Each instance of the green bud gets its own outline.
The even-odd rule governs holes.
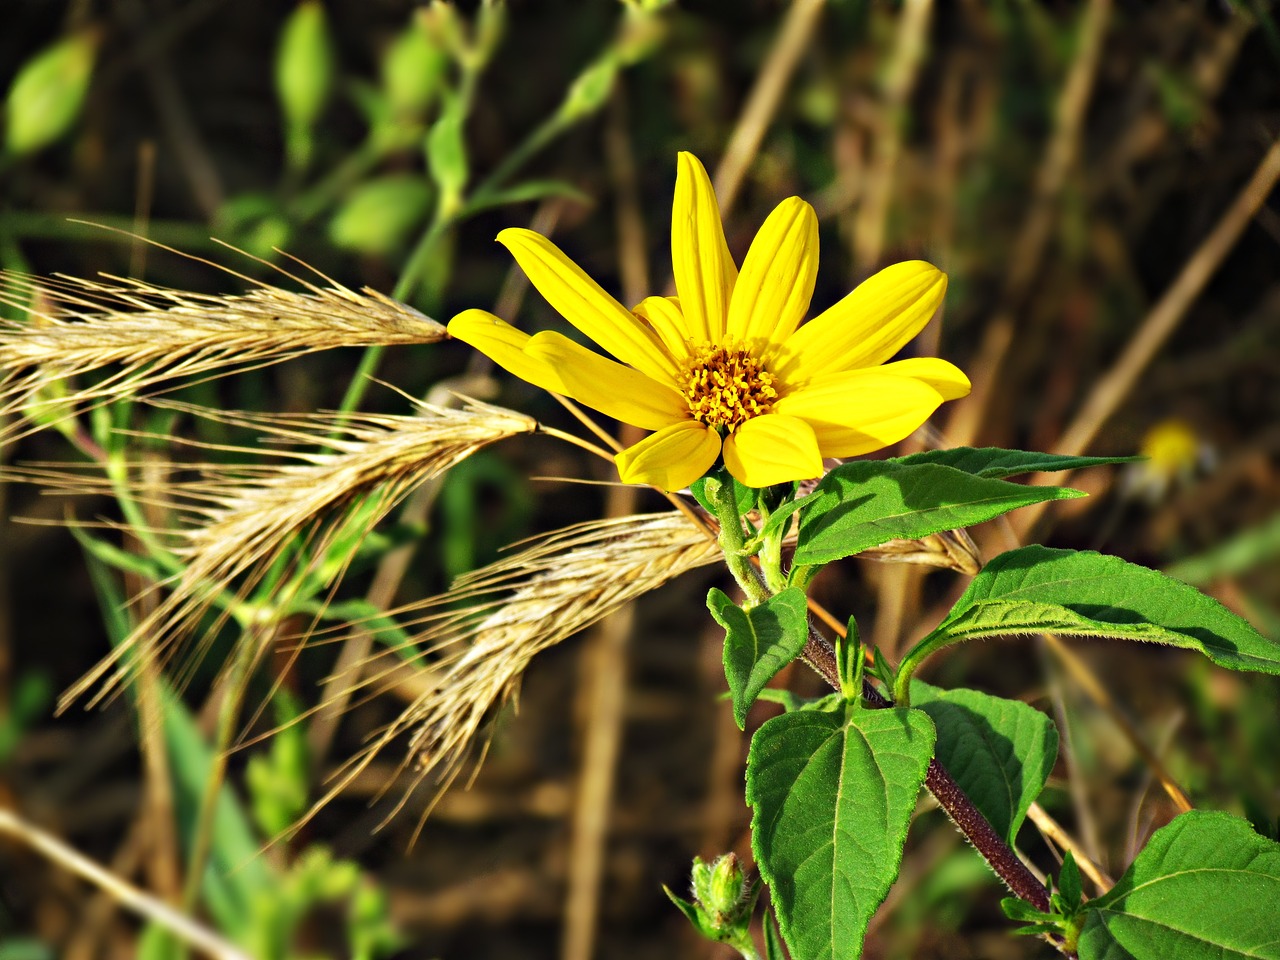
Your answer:
[[[311,143],[310,131],[322,114],[332,89],[335,67],[327,15],[320,0],[303,0],[284,23],[275,64],[276,88],[288,132],[287,144],[291,165],[304,166],[309,158]]]
[[[746,883],[745,878],[737,857],[731,852],[718,858],[711,867],[705,906],[716,914],[733,919],[740,910]]]
[[[427,27],[425,10],[388,47],[382,61],[382,84],[393,118],[420,117],[428,110],[438,93],[448,62],[445,52],[432,38]]]
[[[461,61],[465,59],[469,50],[465,25],[453,4],[444,0],[434,0],[426,10],[419,13],[419,20],[436,46],[446,51],[456,60]]]
[[[659,11],[674,3],[674,0],[622,0],[629,12],[634,11],[649,14]]]
[[[473,66],[478,68],[488,63],[501,41],[506,25],[506,13],[504,0],[484,0],[477,15],[472,48]]]
[[[711,898],[710,890],[712,867],[699,857],[695,857],[691,870],[691,886],[696,904],[704,907]]]
[[[708,864],[700,858],[695,858],[691,871],[691,883],[695,909],[700,922],[694,924],[703,927],[708,935],[716,939],[731,940],[748,926],[755,897],[747,895],[748,886],[736,854],[727,853]]]
[[[558,116],[561,122],[570,123],[583,119],[599,111],[604,105],[612,91],[614,81],[620,64],[611,52],[590,65],[575,79],[559,109]]]
[[[90,30],[63,39],[39,52],[21,67],[10,88],[6,105],[7,122],[5,148],[12,155],[28,155],[56,141],[68,131],[81,112],[93,70],[99,39],[98,31]]]
[[[428,166],[432,177],[440,191],[439,216],[450,217],[462,203],[463,191],[469,178],[469,168],[465,137],[466,106],[461,97],[453,96],[447,100],[445,107],[429,131],[426,146]]]
[[[616,59],[622,66],[630,66],[648,57],[655,49],[664,37],[666,30],[666,23],[664,19],[654,15],[652,11],[643,7],[630,6],[626,9],[624,20],[614,45]]]
[[[390,255],[402,248],[410,233],[422,223],[430,207],[432,196],[431,187],[418,175],[390,175],[363,183],[353,191],[335,214],[329,224],[329,239],[339,248],[369,255]]]

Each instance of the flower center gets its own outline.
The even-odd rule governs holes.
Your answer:
[[[695,420],[716,428],[725,428],[730,434],[748,420],[770,412],[773,404],[778,398],[777,377],[765,370],[762,362],[732,339],[719,344],[705,343],[697,347],[678,379],[678,384],[688,403],[691,414]]]

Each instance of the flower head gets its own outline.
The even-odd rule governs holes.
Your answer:
[[[850,457],[879,449],[907,437],[944,401],[967,395],[970,384],[961,370],[941,359],[921,358],[885,363],[929,321],[944,297],[947,276],[928,263],[913,260],[887,267],[803,326],[814,287],[818,256],[817,217],[809,205],[795,196],[776,206],[755,237],[739,272],[728,250],[713,188],[701,163],[690,153],[680,153],[673,209],[671,247],[677,297],[652,296],[628,311],[547,239],[527,229],[507,228],[498,236],[548,302],[568,321],[617,360],[611,360],[555,332],[524,333],[483,310],[466,310],[451,321],[447,330],[520,378],[653,433],[616,456],[621,480],[676,491],[703,476],[721,457],[732,476],[756,488],[821,475],[823,457]]]

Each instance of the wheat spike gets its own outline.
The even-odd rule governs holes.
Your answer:
[[[257,368],[312,352],[339,347],[430,343],[446,338],[444,327],[413,309],[372,290],[355,291],[335,283],[324,287],[299,280],[306,292],[296,292],[265,284],[241,295],[209,295],[176,290],[140,281],[107,276],[100,280],[56,276],[47,279],[3,271],[0,275],[0,303],[24,312],[26,320],[0,319],[0,415],[14,418],[0,433],[2,443],[33,430],[32,424],[71,414],[77,405],[142,394],[173,378],[183,382]],[[66,395],[50,388],[74,376],[100,370],[110,367],[97,382],[74,388]]]
[[[405,765],[415,766],[409,793],[434,775],[441,791],[457,776],[492,712],[515,693],[519,680],[532,658],[631,601],[693,569],[716,562],[721,556],[716,542],[684,514],[674,511],[584,523],[537,540],[520,552],[463,577],[447,593],[394,613],[401,617],[420,611],[422,629],[412,641],[432,661],[434,684],[347,764],[332,789],[315,805],[317,810],[335,796],[395,739],[408,732],[409,748]],[[375,685],[375,677],[360,681],[361,685]]]
[[[136,628],[130,638],[67,692],[63,706],[98,686],[93,702],[131,677],[142,656],[165,662],[199,624],[215,597],[235,584],[236,597],[246,597],[268,569],[301,543],[305,549],[287,563],[290,577],[317,576],[332,584],[339,580],[359,541],[414,487],[439,475],[485,445],[537,428],[536,420],[503,408],[469,400],[462,410],[419,404],[418,416],[338,415],[278,416],[212,411],[180,404],[163,405],[259,429],[276,438],[323,445],[323,451],[288,451],[286,464],[227,467],[205,466],[201,479],[165,489],[165,500],[181,504],[188,523],[172,533],[185,566],[165,600]],[[84,477],[68,478],[68,489],[85,490]],[[282,597],[272,606],[277,617],[290,598]],[[194,665],[205,647],[203,641],[189,662]],[[251,642],[251,631],[245,631],[241,642]]]

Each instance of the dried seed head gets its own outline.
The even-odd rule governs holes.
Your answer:
[[[419,404],[420,416],[276,416],[209,411],[180,404],[164,405],[243,426],[255,426],[270,436],[299,442],[313,451],[286,453],[292,463],[243,467],[207,466],[199,480],[166,488],[167,500],[183,505],[187,524],[173,533],[179,540],[174,550],[185,563],[169,594],[118,649],[68,691],[64,703],[97,688],[94,701],[134,674],[141,662],[166,662],[195,630],[217,596],[248,597],[267,569],[285,564],[281,582],[297,583],[304,577],[331,583],[339,579],[363,537],[414,487],[436,477],[486,444],[535,429],[537,422],[519,413],[471,401],[462,411]],[[274,624],[287,613],[290,596],[276,596],[254,626]],[[269,642],[267,631],[244,630],[241,642]],[[185,667],[193,667],[204,641]],[[76,489],[83,489],[83,478],[75,478]]]
[[[413,789],[432,779],[438,794],[459,774],[472,750],[483,743],[483,730],[496,709],[514,694],[530,659],[630,602],[692,569],[718,561],[719,546],[684,515],[675,511],[587,523],[552,534],[514,555],[464,577],[450,591],[421,605],[423,630],[413,639],[418,648],[441,657],[433,663],[435,681],[359,755],[352,759],[332,790],[317,804],[317,810],[356,777],[390,742],[407,733],[410,750],[403,767],[412,769],[410,790],[387,818],[398,812]]]
[[[339,347],[426,343],[444,339],[444,327],[409,307],[368,289],[359,292],[334,284],[323,287],[304,283],[305,293],[264,285],[246,294],[225,296],[191,293],[126,279],[38,278],[16,273],[0,273],[0,303],[26,313],[25,321],[0,319],[0,418],[13,418],[0,433],[2,443],[72,413],[79,407],[154,391],[167,379],[181,383],[253,369],[307,353]],[[72,377],[97,371],[112,367],[101,379],[69,391],[54,389]]]

